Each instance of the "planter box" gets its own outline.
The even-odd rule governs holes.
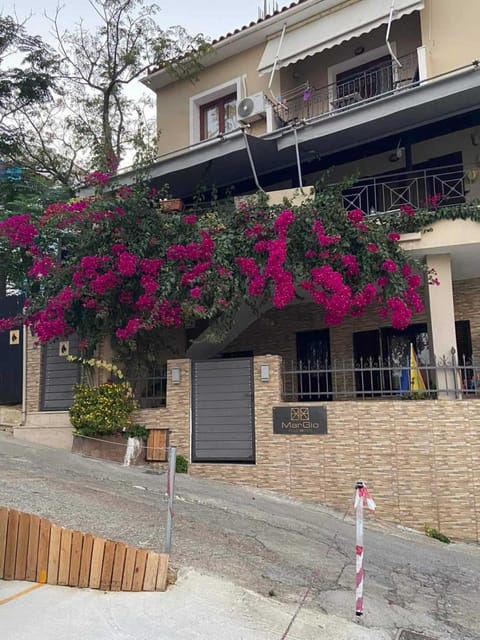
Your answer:
[[[107,460],[122,463],[124,462],[127,448],[127,439],[121,434],[113,434],[111,435],[102,435],[97,438],[74,435],[73,437],[72,452],[81,454],[85,456],[103,460]],[[137,456],[129,464],[136,465],[145,463],[145,457],[146,449],[142,440],[142,448]]]
[[[159,206],[162,211],[167,212],[179,212],[183,210],[184,205],[183,200],[179,199],[167,199],[159,201]]]

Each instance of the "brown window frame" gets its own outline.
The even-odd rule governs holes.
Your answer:
[[[218,107],[219,115],[219,130],[218,135],[225,133],[225,105],[226,103],[237,99],[237,93],[234,92],[205,104],[200,106],[200,141],[207,140],[205,128],[205,112],[213,107]]]

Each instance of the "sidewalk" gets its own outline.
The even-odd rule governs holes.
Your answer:
[[[179,581],[165,593],[125,593],[103,592],[21,582],[0,582],[0,603],[1,637],[15,640],[126,640],[282,640],[388,640],[391,636],[377,630],[365,629],[358,624],[302,608],[286,637],[284,634],[296,610],[295,606],[282,604],[236,586],[229,582],[192,571],[180,573]]]

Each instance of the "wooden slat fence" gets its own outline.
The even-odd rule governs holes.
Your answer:
[[[168,429],[150,429],[148,435],[146,455],[146,460],[154,462],[165,462],[167,459],[167,437]]]
[[[10,509],[0,507],[0,579],[9,580],[24,580],[55,585],[96,588],[106,591],[165,591],[167,583],[168,554],[153,552],[61,527],[44,518]]]

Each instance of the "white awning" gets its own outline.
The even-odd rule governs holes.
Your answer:
[[[277,68],[281,68],[368,32],[388,22],[391,6],[391,0],[361,0],[353,4],[348,5],[289,30],[288,26],[279,52],[280,34],[268,41],[258,68],[260,74],[271,73],[278,52]],[[424,8],[424,0],[396,0],[393,19],[397,20],[405,15]]]

